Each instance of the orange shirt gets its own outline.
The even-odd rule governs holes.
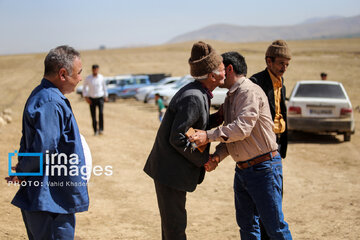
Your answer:
[[[281,113],[281,106],[280,108],[281,97],[282,81],[281,77],[276,77],[269,69],[268,71],[273,84],[274,93],[275,107],[274,127],[274,129],[273,129],[276,134],[279,134],[284,132],[286,127],[286,124]]]

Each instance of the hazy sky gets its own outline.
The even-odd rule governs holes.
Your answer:
[[[136,45],[163,44],[175,36],[213,24],[224,23],[243,25],[271,26],[276,25],[291,25],[300,23],[309,18],[331,16],[335,15],[347,17],[360,14],[360,0],[279,0],[275,1],[261,0],[250,0],[246,1],[238,0],[219,1],[209,0],[181,0],[177,1],[169,0],[133,0],[127,1],[113,0],[0,0],[0,55],[7,54],[22,53],[45,52],[58,45],[67,44],[80,50],[91,49],[97,49],[100,45],[104,45],[108,48]]]

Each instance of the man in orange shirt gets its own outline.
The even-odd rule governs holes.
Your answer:
[[[283,76],[286,71],[291,59],[291,53],[286,42],[283,40],[275,40],[268,48],[265,55],[266,69],[253,75],[250,79],[261,87],[267,96],[269,102],[272,118],[274,122],[274,132],[276,135],[276,141],[278,145],[278,150],[282,158],[286,157],[287,146],[288,142],[287,121],[287,111],[285,102],[286,94],[286,89],[285,89]],[[261,223],[261,239],[269,239]]]

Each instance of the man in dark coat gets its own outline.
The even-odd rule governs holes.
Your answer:
[[[287,69],[288,66],[291,59],[291,54],[286,42],[283,40],[275,40],[268,48],[265,55],[265,59],[267,67],[264,71],[255,74],[249,79],[261,87],[267,96],[269,102],[272,118],[274,122],[274,129],[278,146],[278,150],[282,158],[286,158],[288,140],[287,119],[287,111],[285,102],[286,96],[286,88],[285,90],[283,75]],[[269,238],[264,229],[262,224],[260,224],[261,230],[261,239],[265,240]]]
[[[187,221],[185,205],[186,201],[186,193],[194,191],[197,185],[203,181],[205,173],[204,164],[207,168],[211,169],[216,162],[209,161],[209,146],[202,152],[187,145],[187,138],[184,136],[190,127],[203,130],[211,129],[209,110],[212,92],[217,86],[224,83],[225,75],[224,66],[221,58],[210,45],[203,42],[198,42],[193,45],[189,61],[191,74],[195,79],[195,81],[185,86],[177,92],[171,101],[158,131],[153,148],[149,156],[145,165],[144,170],[154,180],[161,220],[162,236],[162,240],[183,240],[187,238],[185,232]]]

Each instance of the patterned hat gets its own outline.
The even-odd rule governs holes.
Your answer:
[[[287,45],[287,43],[283,40],[276,40],[269,46],[266,52],[266,57],[283,57],[289,59],[291,59],[291,54],[290,50]]]
[[[218,54],[215,51],[211,46],[211,45],[205,43],[201,41],[199,41],[193,45],[191,53],[191,57],[189,58],[190,70],[190,74],[194,77],[198,77],[203,76],[217,69],[222,62],[222,57]]]

